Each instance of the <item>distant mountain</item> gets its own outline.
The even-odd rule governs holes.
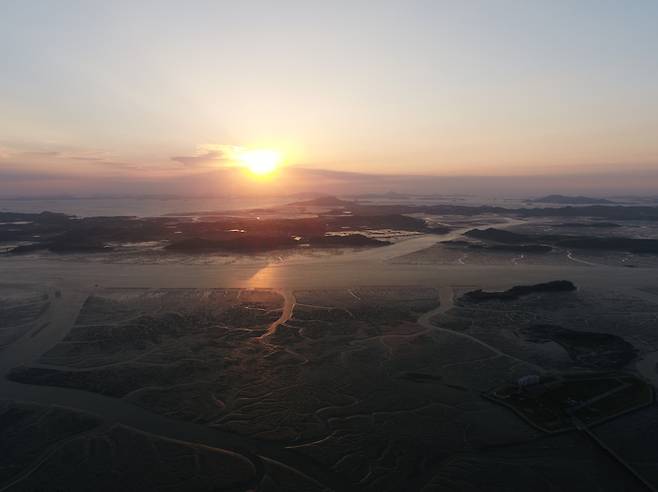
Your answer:
[[[299,202],[296,202],[290,205],[309,206],[315,206],[330,207],[339,206],[354,205],[354,202],[342,200],[334,196],[322,196],[311,200]]]
[[[579,196],[569,196],[554,194],[538,198],[527,200],[528,202],[535,203],[563,204],[580,205],[605,204],[612,204],[616,203],[608,199]]]
[[[305,192],[293,193],[285,196],[288,198],[302,200],[307,200],[330,196],[325,193],[316,192],[308,191],[310,192]]]
[[[352,197],[358,199],[395,199],[406,200],[410,199],[413,195],[399,193],[394,191],[389,191],[384,193],[370,193],[353,195]]]

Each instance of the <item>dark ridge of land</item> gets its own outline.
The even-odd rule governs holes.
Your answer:
[[[441,241],[437,244],[440,244],[448,246],[463,247],[467,247],[473,245],[474,243],[464,240],[448,240],[444,241]]]
[[[36,221],[42,223],[53,223],[66,222],[72,217],[65,214],[45,211],[40,213],[26,213],[4,212],[0,212],[0,222],[32,221]]]
[[[552,252],[554,250],[551,246],[539,244],[491,244],[475,243],[462,240],[454,240],[450,241],[444,241],[440,243],[449,247],[461,248],[465,248],[473,250],[488,251],[493,251],[527,253],[536,253],[540,254]]]
[[[334,196],[325,196],[311,200],[291,203],[284,207],[303,207],[310,206],[333,207],[342,207],[344,211],[359,215],[377,215],[422,213],[440,215],[455,215],[472,216],[486,214],[507,215],[514,215],[524,217],[589,217],[613,220],[658,220],[658,206],[631,206],[594,204],[590,205],[541,208],[509,208],[494,206],[448,205],[450,204],[429,205],[394,204],[388,205],[362,203],[340,199]],[[44,212],[40,214],[0,213],[0,222],[12,221],[35,220],[41,222],[48,216],[51,221],[66,221],[73,218],[64,214]],[[228,216],[231,212],[212,212],[177,214],[172,214],[166,217],[172,218],[196,215],[211,216]],[[99,218],[90,218],[94,220]]]
[[[359,194],[351,196],[351,198],[360,199],[393,199],[408,200],[417,196],[415,195],[399,193],[394,191],[390,191],[383,193],[369,193]]]
[[[502,245],[491,245],[473,244],[469,244],[468,249],[478,250],[506,252],[529,253],[542,254],[549,253],[554,250],[551,246],[538,244]]]
[[[313,247],[374,247],[383,246],[391,244],[390,242],[367,237],[362,234],[351,234],[347,235],[337,235],[313,237],[308,239],[308,244]]]
[[[535,235],[523,234],[492,228],[486,229],[473,229],[463,234],[467,237],[480,240],[506,244],[525,245],[545,245],[545,243],[561,248],[599,250],[604,251],[621,251],[633,253],[658,253],[658,239],[648,239],[621,237],[572,236],[566,235],[553,235],[539,234]]]
[[[624,251],[632,253],[658,253],[658,240],[654,239],[639,239],[620,237],[584,237],[580,238],[572,238],[559,241],[557,245],[564,248],[585,249],[611,251]]]
[[[535,293],[550,292],[571,292],[576,290],[576,286],[572,282],[565,280],[559,280],[540,284],[521,286],[515,286],[505,291],[495,292],[490,292],[479,289],[465,293],[462,297],[465,300],[471,302],[480,302],[492,300],[500,300],[504,301],[513,300]]]
[[[488,228],[486,229],[473,229],[466,232],[464,236],[480,240],[509,244],[533,243],[536,238],[535,236],[527,235],[494,228]]]
[[[112,251],[114,248],[102,244],[85,242],[81,243],[69,243],[56,241],[49,243],[37,243],[18,246],[9,251],[7,254],[17,255],[33,253],[39,251],[47,250],[52,252],[65,254],[68,253],[95,253]]]
[[[615,202],[607,199],[582,196],[569,196],[557,194],[550,195],[534,199],[527,200],[528,202],[533,203],[565,204],[578,205],[609,204],[614,204]]]
[[[648,220],[653,221],[658,220],[658,207],[644,206],[594,205],[587,206],[571,207],[573,206],[551,208],[521,209],[515,211],[520,215],[526,217],[590,217],[614,220]]]
[[[589,205],[540,208],[509,208],[494,206],[442,205],[376,205],[357,203],[346,208],[355,213],[395,213],[400,214],[423,213],[437,215],[450,215],[473,216],[489,214],[494,215],[529,217],[588,217],[612,220],[643,220],[654,221],[658,220],[658,207],[654,206]]]
[[[572,223],[567,223],[555,224],[551,227],[572,228],[616,228],[623,227],[623,225],[612,222],[576,222]]]
[[[303,192],[293,193],[286,196],[286,198],[301,200],[309,200],[329,196],[333,196],[326,193],[309,191],[307,192]]]
[[[291,203],[284,207],[333,207],[340,208],[341,212],[349,212],[353,214],[363,215],[409,214],[422,213],[436,215],[451,215],[472,216],[488,214],[509,216],[513,215],[523,217],[590,217],[614,220],[658,220],[658,206],[625,206],[611,204],[607,205],[597,204],[588,205],[541,208],[537,207],[529,208],[509,208],[485,205],[481,206],[444,204],[432,205],[392,204],[375,204],[356,201],[343,200],[334,196],[324,196],[316,199]],[[183,216],[200,215],[226,215],[226,212],[205,212],[192,214],[182,214]]]

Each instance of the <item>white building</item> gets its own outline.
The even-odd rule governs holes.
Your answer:
[[[521,388],[532,386],[540,383],[540,379],[539,375],[527,375],[518,379],[517,382],[518,386]]]

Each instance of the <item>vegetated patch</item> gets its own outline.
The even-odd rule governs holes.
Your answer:
[[[484,394],[486,398],[508,407],[533,426],[547,433],[555,433],[573,429],[577,425],[594,425],[654,403],[654,392],[652,386],[634,375],[626,373],[604,372],[585,372],[581,373],[561,374],[543,376],[531,385],[515,384],[506,384]]]
[[[492,300],[497,300],[508,301],[515,300],[534,293],[553,292],[571,292],[576,290],[576,286],[572,282],[565,280],[559,280],[532,285],[527,285],[515,286],[505,291],[492,292],[484,291],[480,289],[468,292],[463,295],[462,299],[471,302],[480,302]]]
[[[602,369],[620,369],[636,358],[637,352],[634,346],[619,336],[605,333],[573,330],[559,326],[547,324],[539,324],[520,328],[517,332],[528,341],[538,343],[554,342],[562,346],[577,365],[585,368]]]

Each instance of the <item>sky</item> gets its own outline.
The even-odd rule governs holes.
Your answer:
[[[278,149],[288,168],[323,172],[456,177],[594,176],[610,183],[628,182],[629,190],[658,191],[658,1],[640,0],[401,1],[199,1],[1,0],[0,13],[0,194],[115,190],[127,185],[137,190],[185,181],[189,193],[213,171],[225,176],[235,149]]]

